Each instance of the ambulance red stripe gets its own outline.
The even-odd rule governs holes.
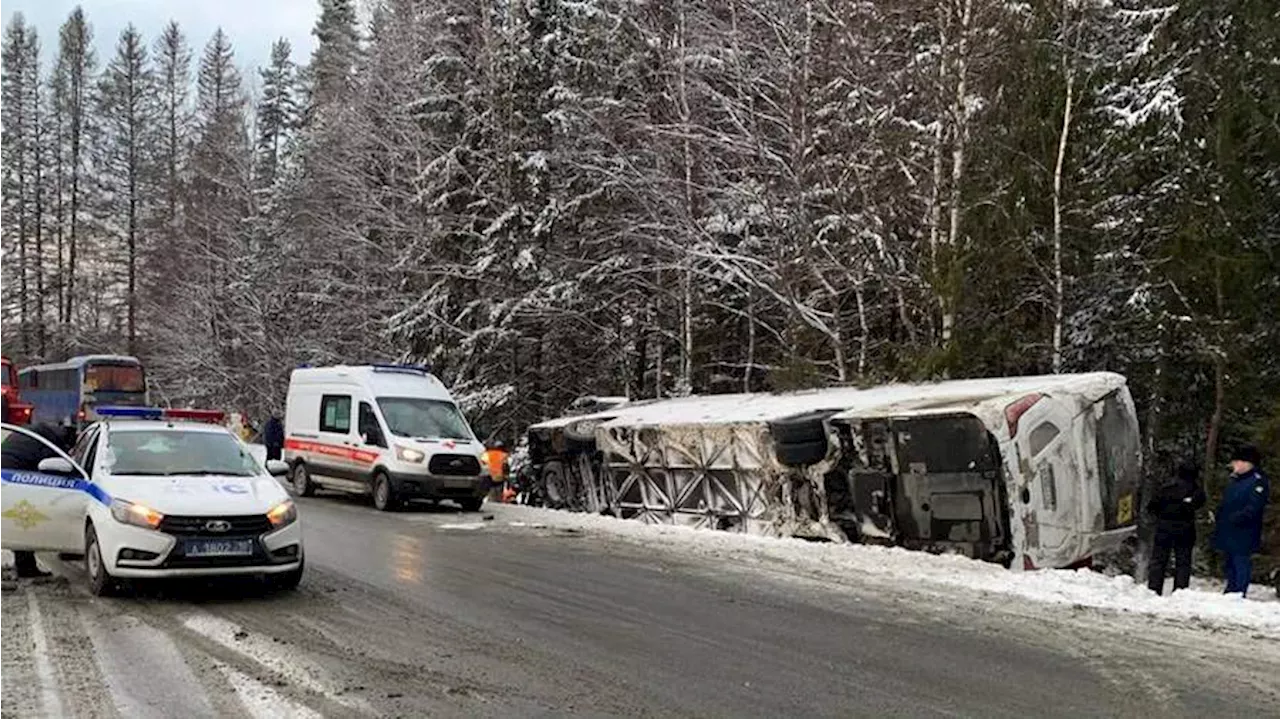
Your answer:
[[[373,464],[378,458],[378,453],[349,447],[339,446],[314,441],[289,438],[285,440],[284,448],[300,452],[308,452],[327,456],[347,459],[366,464]]]

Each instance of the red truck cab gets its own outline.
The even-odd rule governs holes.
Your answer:
[[[3,366],[0,376],[3,386],[2,391],[3,415],[2,419],[6,423],[17,425],[29,424],[32,416],[33,406],[29,404],[21,402],[19,394],[17,371],[11,361],[6,357],[0,357]]]

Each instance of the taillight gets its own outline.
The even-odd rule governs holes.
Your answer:
[[[1005,409],[1005,416],[1008,428],[1009,435],[1011,439],[1015,437],[1017,432],[1019,420],[1028,410],[1043,398],[1043,395],[1037,393],[1025,396],[1008,405]]]
[[[33,413],[33,407],[29,405],[10,406],[10,417],[7,421],[17,425],[25,425],[30,423]]]

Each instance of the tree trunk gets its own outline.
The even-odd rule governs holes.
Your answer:
[[[967,137],[968,133],[967,124],[967,62],[968,42],[972,16],[972,0],[963,0],[957,51],[955,60],[956,80],[955,100],[953,109],[954,117],[952,161],[950,181],[948,243],[948,265],[957,262],[960,234],[962,187]],[[953,286],[956,274],[953,267],[949,266],[945,304],[942,320],[942,337],[944,344],[951,344],[956,318],[959,288]]]
[[[1068,0],[1062,2],[1062,60],[1066,81],[1064,105],[1058,143],[1053,184],[1053,268],[1054,290],[1054,321],[1052,341],[1052,372],[1059,375],[1063,369],[1063,331],[1065,309],[1063,265],[1062,208],[1062,192],[1063,176],[1074,103],[1074,72],[1071,64],[1069,36],[1070,29],[1069,6]]]
[[[748,393],[752,392],[752,377],[755,364],[756,340],[754,291],[748,286],[747,309],[747,345],[745,355],[743,378],[743,391]]]

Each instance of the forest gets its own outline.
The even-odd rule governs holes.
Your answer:
[[[1109,370],[1129,377],[1151,457],[1199,456],[1213,488],[1230,444],[1247,440],[1280,457],[1280,17],[1273,0],[879,0],[379,0],[320,0],[314,53],[298,58],[285,40],[274,43],[267,67],[240,67],[231,36],[190,37],[175,23],[153,38],[129,27],[100,58],[91,18],[77,7],[60,28],[33,28],[19,13],[6,18],[3,42],[3,352],[23,365],[91,352],[134,353],[147,364],[156,401],[263,413],[282,405],[290,369],[302,363],[427,362],[454,388],[486,432],[513,441],[531,421],[556,414],[580,394],[650,397],[967,377]]]

